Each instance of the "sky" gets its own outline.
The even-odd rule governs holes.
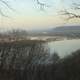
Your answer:
[[[63,16],[59,15],[59,12],[62,8],[63,10],[65,5],[67,9],[68,8],[69,8],[72,3],[72,1],[76,1],[74,0],[40,0],[40,2],[44,3],[49,6],[45,8],[44,7],[44,11],[40,10],[39,5],[37,5],[36,0],[6,0],[8,4],[9,5],[14,9],[13,11],[7,8],[7,6],[0,2],[0,8],[3,12],[4,14],[8,16],[9,17],[4,17],[0,15],[0,29],[4,28],[5,29],[12,29],[16,28],[27,29],[41,29],[50,28],[54,27],[69,24],[67,25],[71,24],[75,24],[75,25],[80,23],[80,19],[75,19],[67,21],[65,19]]]

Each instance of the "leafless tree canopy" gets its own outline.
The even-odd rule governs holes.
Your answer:
[[[73,18],[80,18],[80,14],[76,13],[79,12],[80,9],[80,1],[79,0],[75,2],[72,1],[72,5],[70,6],[70,9],[66,9],[66,7],[64,7],[64,10],[60,10],[60,15],[65,15],[65,16],[68,16],[67,20],[73,19]],[[45,7],[50,7],[47,4],[39,0],[35,0],[40,7],[40,10],[44,10],[45,9]],[[71,11],[74,10],[74,11]],[[64,2],[63,3],[64,4]],[[70,10],[71,9],[71,10]]]
[[[75,18],[80,18],[80,15],[70,11],[65,9],[66,10],[60,11],[61,15],[63,15],[67,16],[67,19],[65,20],[69,20]]]
[[[75,11],[71,11],[68,9],[64,8],[64,11],[61,10],[60,13],[61,11],[61,15],[65,15],[68,16],[67,20],[69,20],[75,18],[80,18],[80,14],[76,13],[79,12],[80,8],[80,1],[79,0],[75,2],[72,2],[72,4],[70,8],[71,9]],[[34,3],[35,1],[40,10],[44,11],[46,9],[44,8],[50,7],[47,3],[40,0],[34,0]],[[7,10],[7,8],[10,10],[14,10],[9,4],[6,0],[0,0],[0,3],[3,4],[3,8],[4,6]],[[5,13],[1,7],[0,8],[0,14],[3,16],[8,17]],[[63,3],[64,5],[64,2]]]
[[[67,9],[65,9],[63,11],[61,11],[61,15],[65,15],[65,16],[68,16],[67,20],[69,20],[74,18],[80,18],[80,14],[78,12],[80,11],[80,4],[79,3],[73,3],[71,8],[70,8],[70,10]],[[71,10],[71,11],[70,11]]]
[[[44,11],[45,9],[46,8],[50,6],[45,3],[39,0],[35,0],[37,4],[38,5],[40,10]]]
[[[9,4],[6,0],[0,0],[0,3],[4,5],[2,6],[5,7],[6,10],[8,7],[8,9],[13,11],[14,10]],[[5,13],[2,7],[0,7],[0,12],[1,16],[8,17]]]

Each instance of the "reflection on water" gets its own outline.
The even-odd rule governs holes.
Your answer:
[[[60,57],[64,57],[65,55],[69,55],[70,53],[75,51],[79,49],[80,49],[80,39],[74,39],[72,40],[65,40],[61,41],[49,42],[48,45],[50,49],[50,52],[53,53],[54,53],[55,50],[59,55]]]

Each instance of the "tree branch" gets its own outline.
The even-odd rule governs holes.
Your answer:
[[[41,2],[38,0],[36,0],[37,4],[40,6],[40,10],[44,10],[47,6],[48,7],[50,6],[46,4],[42,2]]]
[[[6,1],[2,0],[0,0],[1,3],[3,3],[3,5],[6,9],[7,8],[10,10],[15,11]],[[9,17],[5,14],[7,13],[4,13],[3,8],[0,8],[0,14],[5,17]],[[5,6],[6,6],[7,7],[5,7]]]
[[[7,6],[10,10],[15,10],[12,8],[11,7],[8,3],[3,0],[0,0],[3,4]]]
[[[67,10],[63,10],[65,11],[61,11],[61,15],[63,15],[68,16],[67,20],[69,20],[75,18],[80,18],[80,15],[77,14],[69,11]]]
[[[80,10],[80,3],[73,3],[73,6],[72,6],[74,10]]]

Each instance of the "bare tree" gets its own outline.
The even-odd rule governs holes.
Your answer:
[[[70,11],[65,9],[66,10],[60,11],[61,16],[62,15],[68,16],[67,17],[66,21],[67,20],[69,20],[75,18],[80,18],[80,15]]]
[[[35,0],[37,4],[38,5],[40,10],[44,11],[46,9],[44,8],[51,7],[45,3],[40,1],[41,0]]]
[[[59,14],[58,12],[59,15],[63,15],[67,16],[67,19],[65,20],[69,20],[75,18],[80,18],[80,14],[76,12],[79,12],[80,8],[80,1],[79,0],[75,2],[73,2],[73,0],[72,1],[72,3],[70,7],[68,8],[66,8],[65,1],[65,0],[64,1],[60,0],[61,1],[60,4],[61,6],[64,5],[62,10],[59,10]],[[50,7],[46,4],[48,3],[45,3],[39,0],[35,0],[40,9],[41,10],[45,10],[46,7]]]
[[[61,9],[60,14],[63,15],[67,16],[67,20],[70,20],[76,18],[80,18],[80,13],[79,15],[80,7],[80,2],[78,2],[79,0],[75,2],[72,2],[71,6],[68,8],[67,9],[65,5],[64,10],[62,10]],[[64,4],[64,3],[63,2],[63,4]]]
[[[7,8],[10,10],[14,11],[14,9],[9,5],[8,1],[4,0],[0,0],[0,3],[3,4],[3,8],[4,6],[7,10]],[[0,6],[0,12],[1,16],[8,17],[3,10],[2,6],[1,8]]]

